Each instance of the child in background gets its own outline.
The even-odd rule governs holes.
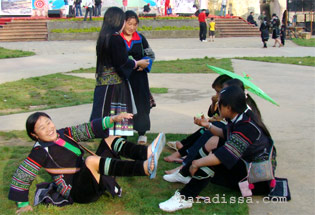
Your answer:
[[[210,28],[209,31],[210,29],[209,34],[210,37],[209,41],[210,43],[212,38],[212,42],[214,42],[215,34],[215,23],[214,18],[211,18],[211,20],[209,24]]]

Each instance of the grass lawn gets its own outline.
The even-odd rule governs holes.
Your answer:
[[[311,47],[315,47],[315,38],[308,39],[294,38],[291,40],[298,45],[301,46]]]
[[[17,81],[0,84],[0,115],[12,114],[13,113],[25,112],[70,106],[91,103],[93,102],[93,95],[95,84],[95,80],[57,73],[49,75],[24,79]],[[151,72],[154,73],[212,73],[212,71],[207,68],[206,64],[217,66],[233,71],[231,60],[227,59],[205,58],[201,59],[175,60],[171,61],[158,61],[154,63],[154,66]],[[69,72],[70,73],[95,73],[95,68],[90,68],[86,69],[81,69]],[[166,88],[151,88],[151,93],[167,93],[168,89]]]
[[[174,152],[166,147],[160,158],[159,167],[156,179],[150,180],[146,177],[134,177],[118,178],[117,181],[123,189],[123,196],[120,198],[116,197],[114,198],[104,195],[96,202],[88,204],[75,204],[59,208],[51,206],[47,207],[43,205],[34,207],[34,214],[169,214],[161,211],[158,207],[159,203],[168,199],[174,194],[175,190],[183,187],[183,185],[175,183],[169,183],[163,180],[162,177],[164,170],[171,169],[178,165],[162,161],[162,157]],[[0,188],[2,192],[0,192],[0,202],[1,214],[14,214],[16,209],[15,203],[7,199],[8,192],[12,175],[18,166],[27,156],[33,143],[29,141],[29,146],[0,146]],[[213,202],[216,195],[218,195],[221,203],[197,203],[190,209],[182,210],[172,214],[224,214],[248,214],[248,207],[245,202],[235,201],[239,203],[230,203],[230,198],[243,199],[237,197],[241,194],[237,191],[233,191],[229,189],[211,184],[200,194],[204,196],[210,197]],[[51,181],[51,177],[42,169],[32,185],[30,191],[30,202],[33,203],[35,188],[35,184],[45,181]],[[166,136],[168,141],[181,139],[187,135],[181,134],[167,134]],[[89,148],[96,151],[98,141],[87,144]],[[13,134],[7,134],[4,136],[20,136],[21,132],[10,132]],[[156,134],[148,134],[148,143],[153,140]],[[138,139],[133,136],[130,140],[134,142]],[[3,136],[2,132],[0,135]]]
[[[32,56],[36,54],[34,52],[18,50],[12,50],[1,47],[0,48],[0,59],[9,58],[16,58],[21,57]]]
[[[4,115],[14,113],[24,112],[70,106],[91,103],[93,102],[93,96],[95,84],[95,80],[91,79],[87,79],[59,73],[55,74],[25,79],[17,81],[0,84],[0,115]],[[151,88],[151,93],[167,93],[168,89],[166,88]]]
[[[215,58],[210,58],[204,57],[206,58],[181,59],[174,60],[168,61],[155,61],[152,67],[151,73],[214,73],[205,65],[207,64],[223,68],[230,71],[234,71],[232,65],[231,60],[228,58],[217,59]],[[95,67],[91,67],[93,68],[84,69],[82,68],[78,70],[71,71],[71,72],[76,73],[95,73]]]
[[[308,66],[315,66],[315,57],[307,56],[309,57],[238,57],[235,59],[241,59],[245,60],[258,61],[268,62],[275,63],[292,64]]]
[[[61,74],[53,74],[44,76],[29,78],[17,81],[4,83],[0,85],[0,115],[2,115],[11,113],[24,112],[43,109],[77,105],[87,103],[91,103],[93,99],[93,92],[95,84],[94,80],[87,79]]]

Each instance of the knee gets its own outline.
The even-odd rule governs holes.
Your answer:
[[[96,156],[91,156],[87,157],[85,161],[85,165],[91,170],[97,170],[99,165],[100,159],[100,157]]]
[[[205,147],[208,152],[212,151],[212,150],[217,148],[219,140],[219,137],[217,136],[212,136],[207,142],[205,146]]]

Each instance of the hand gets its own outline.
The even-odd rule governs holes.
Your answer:
[[[115,122],[120,122],[124,120],[125,119],[131,119],[133,118],[133,114],[129,113],[119,113],[121,114],[112,116],[112,120]]]
[[[27,206],[20,208],[16,211],[16,215],[17,214],[23,213],[29,211],[33,211],[32,207],[30,206],[32,205],[27,205]]]
[[[207,120],[204,116],[203,114],[200,118],[198,118],[194,117],[194,123],[197,125],[208,128],[209,126],[208,118]]]
[[[149,64],[149,59],[142,59],[138,61],[137,60],[137,65],[143,69],[145,69]]]
[[[138,67],[137,71],[143,71],[144,69],[140,67]]]
[[[191,176],[194,176],[197,171],[199,168],[199,167],[194,164],[194,160],[189,169]]]
[[[218,100],[218,95],[217,94],[211,97],[213,106]]]

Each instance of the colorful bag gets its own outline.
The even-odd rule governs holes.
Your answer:
[[[252,162],[246,165],[248,168],[248,180],[250,184],[251,184],[264,181],[269,181],[274,179],[275,178],[274,175],[272,163],[271,158],[272,160],[273,148],[273,144],[272,144],[270,153],[269,154],[268,160],[264,161],[256,162]]]
[[[248,179],[249,183],[255,183],[265,181],[269,181],[274,179],[273,168],[271,160],[272,156],[273,149],[273,145],[270,154],[268,160],[259,162],[252,162],[249,164],[248,175]]]

